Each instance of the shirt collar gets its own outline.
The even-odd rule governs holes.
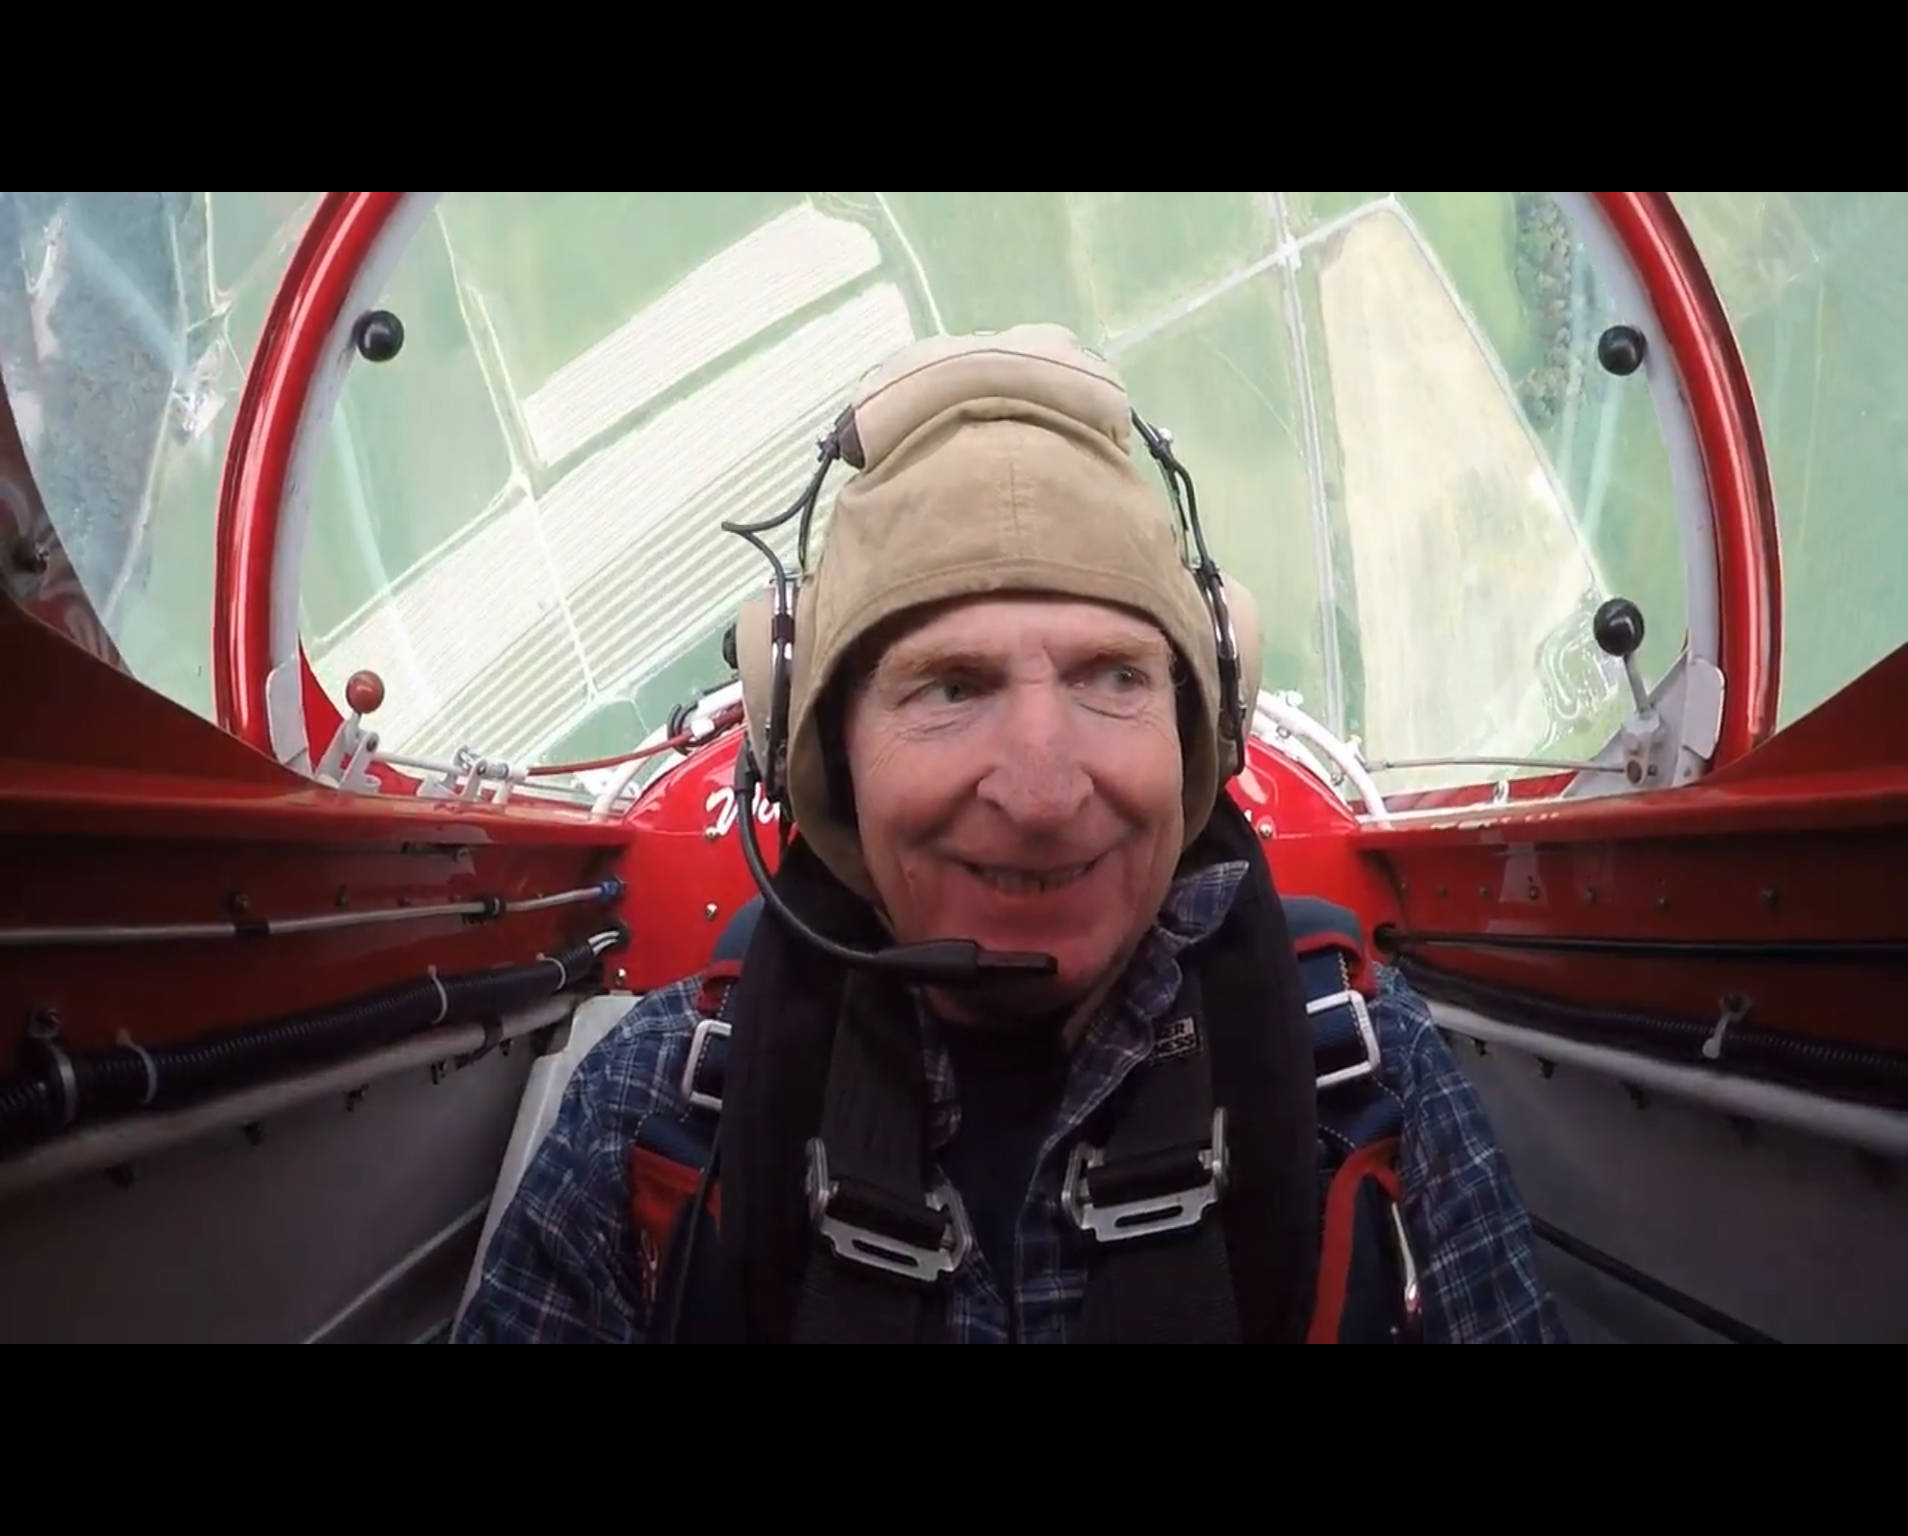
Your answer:
[[[1152,1051],[1155,1027],[1180,993],[1183,978],[1178,958],[1187,948],[1209,937],[1226,918],[1248,866],[1242,859],[1216,864],[1176,879],[1121,980],[1075,1049],[1057,1137],[1083,1121],[1128,1072]],[[951,1063],[940,1033],[943,1026],[922,1006],[924,1062],[930,1102],[930,1140],[937,1149],[952,1139],[959,1127],[958,1092]]]

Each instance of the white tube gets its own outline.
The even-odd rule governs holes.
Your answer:
[[[608,784],[593,802],[590,813],[593,819],[601,819],[609,815],[613,806],[629,787],[635,776],[662,754],[655,754],[650,756],[638,757],[618,766]],[[639,746],[638,752],[667,740],[664,725],[649,734]]]
[[[487,1198],[474,1203],[381,1275],[303,1341],[308,1345],[324,1343],[379,1299],[394,1290],[409,1274],[484,1218],[489,1202]]]
[[[714,735],[713,714],[742,700],[742,687],[738,680],[716,689],[699,699],[685,724],[693,747]],[[639,772],[656,761],[656,756],[635,758],[621,765],[592,805],[591,816],[597,819],[605,818]],[[639,752],[668,740],[666,723],[649,733],[637,747]],[[687,755],[678,751],[677,758]]]
[[[1281,732],[1270,716],[1260,713],[1254,717],[1253,732],[1272,747],[1300,764],[1322,782],[1336,790],[1324,765],[1304,742],[1290,732]]]
[[[486,761],[483,770],[478,776],[483,782],[497,785],[493,803],[505,804],[512,790],[575,802],[589,800],[588,792],[563,784],[545,782],[531,777],[527,766],[511,768],[507,765]],[[373,761],[420,773],[434,775],[447,781],[461,777],[472,770],[433,760],[379,750],[373,753]]]
[[[1377,823],[1386,824],[1390,819],[1383,797],[1355,753],[1321,724],[1302,711],[1262,689],[1258,701],[1258,711],[1277,726],[1321,748],[1347,776],[1365,802],[1367,816]]]
[[[1782,1125],[1893,1157],[1908,1156],[1908,1112],[1836,1099],[1820,1094],[1709,1069],[1664,1062],[1631,1052],[1583,1042],[1501,1022],[1451,1004],[1432,1002],[1429,1006],[1435,1023],[1459,1034],[1531,1053],[1545,1060],[1566,1063],[1722,1111]]]
[[[484,1026],[473,1024],[431,1031],[336,1065],[244,1090],[173,1111],[143,1114],[84,1127],[0,1163],[0,1198],[66,1178],[124,1164],[211,1133],[259,1121],[299,1105],[480,1048],[485,1038]],[[576,997],[553,995],[502,1017],[500,1039],[511,1040],[560,1020],[576,1005]]]
[[[460,1318],[475,1294],[481,1278],[483,1258],[527,1168],[559,1112],[565,1091],[581,1062],[634,1008],[638,999],[630,993],[613,993],[584,1000],[571,1017],[567,1044],[560,1050],[542,1055],[530,1068],[508,1144],[501,1160],[478,1245],[478,1255],[467,1278],[456,1315]]]
[[[699,699],[690,719],[691,734],[697,734],[695,727],[699,721],[707,728],[711,725],[713,716],[731,705],[742,702],[743,692],[739,679],[713,690]]]
[[[233,921],[151,925],[111,925],[0,929],[0,947],[82,945],[234,938],[241,935],[241,926]],[[268,936],[312,932],[443,917],[484,915],[490,908],[485,901],[473,901],[422,907],[408,907],[332,913],[284,919],[259,919]],[[501,916],[540,910],[602,898],[602,887],[598,885],[506,904]]]

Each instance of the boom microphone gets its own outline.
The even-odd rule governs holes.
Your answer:
[[[842,945],[818,933],[795,914],[774,887],[755,838],[754,794],[760,780],[749,741],[744,737],[737,754],[736,801],[739,811],[736,822],[746,863],[769,908],[802,940],[845,965],[892,974],[923,985],[971,986],[1005,978],[1051,976],[1059,969],[1056,957],[1042,953],[991,951],[968,939],[940,939],[867,951]]]

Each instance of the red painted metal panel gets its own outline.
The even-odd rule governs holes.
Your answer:
[[[1908,915],[1897,898],[1902,867],[1908,866],[1908,647],[1904,647],[1760,748],[1710,779],[1681,787],[1542,807],[1492,809],[1431,824],[1359,829],[1348,841],[1395,872],[1407,933],[1725,942],[1759,945],[1908,941]],[[1745,993],[1756,1005],[1752,1023],[1808,1035],[1908,1050],[1908,1017],[1890,1001],[1901,993],[1900,962],[1882,957],[1801,957],[1769,953],[1720,959],[1443,947],[1424,951],[1426,961],[1475,977],[1578,1003],[1704,1017],[1718,1014],[1724,994]]]
[[[733,765],[743,736],[735,729],[702,748],[696,755],[659,776],[646,791],[626,822],[632,836],[627,868],[641,941],[628,963],[631,983],[647,989],[691,972],[703,964],[724,921],[757,893],[740,849]],[[1234,798],[1260,831],[1278,887],[1287,894],[1313,894],[1347,904],[1375,919],[1395,909],[1380,863],[1360,857],[1344,839],[1355,818],[1327,788],[1276,750],[1254,740],[1246,769],[1229,787]],[[771,871],[778,861],[778,825],[774,809],[758,796],[754,810],[758,843]]]
[[[244,917],[268,919],[431,905],[491,895],[509,901],[586,887],[619,872],[628,833],[614,823],[589,821],[586,808],[542,816],[407,797],[360,797],[300,778],[0,600],[0,641],[14,685],[11,707],[0,712],[0,928],[216,922],[234,915],[233,897],[244,896]],[[422,976],[429,965],[450,972],[524,960],[616,926],[620,905],[577,904],[475,924],[453,917],[243,940],[228,938],[80,947],[0,945],[0,1072],[13,1065],[30,1017],[44,1008],[59,1014],[65,1039],[80,1049],[108,1045],[122,1027],[147,1044],[272,1018]]]
[[[64,1040],[81,1049],[106,1048],[123,1027],[142,1045],[169,1043],[214,1029],[250,1024],[424,977],[429,966],[447,974],[502,963],[523,963],[616,926],[614,908],[587,902],[478,922],[456,915],[256,938],[201,938],[77,947],[0,948],[0,1072],[12,1068],[30,1016],[46,1008],[59,1014]],[[509,902],[584,887],[616,872],[616,849],[402,845],[387,837],[375,843],[312,843],[227,837],[13,837],[0,842],[0,928],[273,920],[344,913],[382,912],[497,896]]]

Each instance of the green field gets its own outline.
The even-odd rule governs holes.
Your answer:
[[[1266,620],[1264,685],[1289,690],[1376,756],[1488,751],[1581,755],[1597,748],[1624,713],[1624,694],[1585,646],[1590,608],[1611,592],[1633,597],[1646,613],[1645,672],[1660,677],[1682,645],[1685,572],[1665,453],[1641,378],[1612,379],[1595,362],[1596,337],[1619,316],[1543,193],[901,193],[447,194],[382,298],[407,327],[397,360],[355,367],[319,462],[300,600],[306,647],[330,687],[359,665],[387,676],[386,744],[442,756],[462,743],[490,756],[590,757],[630,747],[697,689],[723,680],[717,636],[760,564],[716,523],[778,506],[806,476],[814,437],[864,370],[911,336],[1057,320],[1117,359],[1140,410],[1174,429],[1219,560],[1254,588]],[[225,446],[245,366],[312,194],[0,194],[0,251],[20,250],[17,272],[0,261],[0,361],[11,393],[60,427],[28,445],[82,576],[142,678],[209,715],[214,512]],[[1678,194],[1740,334],[1770,446],[1780,510],[1785,593],[1782,719],[1794,719],[1902,641],[1908,534],[1892,510],[1908,479],[1908,274],[1900,271],[1908,198],[1896,194]],[[1400,326],[1391,276],[1372,219],[1406,228],[1435,275],[1451,324]],[[1449,437],[1483,413],[1526,442],[1542,479],[1514,495]],[[1384,454],[1440,410],[1454,423],[1424,442],[1457,455],[1428,501]],[[1601,573],[1571,611],[1558,590],[1561,527]],[[1422,592],[1375,579],[1374,553],[1420,541]],[[1454,668],[1498,704],[1403,707],[1400,688],[1443,701]],[[1502,384],[1471,408],[1439,397],[1440,378],[1478,378],[1481,356]],[[1393,740],[1366,737],[1378,678]],[[1417,344],[1444,349],[1415,359],[1376,353]],[[47,273],[63,283],[48,330]]]
[[[1302,236],[1333,220],[1363,208],[1386,194],[1374,192],[1294,192],[1286,194],[1294,234]]]
[[[1804,193],[1724,194],[1677,194],[1705,256],[1714,266],[1753,380],[1772,460],[1782,540],[1784,604],[1783,721],[1811,708],[1908,638],[1908,522],[1900,513],[1908,478],[1908,271],[1901,260],[1908,234],[1908,199],[1899,194]]]
[[[639,197],[548,192],[448,195],[441,204],[445,235],[468,262],[467,280],[510,298],[496,313],[505,362],[518,387],[530,388],[596,341],[615,324],[661,297],[685,272],[800,200],[798,195],[779,193],[646,193]]]
[[[1236,570],[1255,595],[1265,623],[1265,678],[1316,699],[1324,689],[1309,481],[1299,427],[1296,368],[1281,311],[1283,274],[1273,270],[1259,275],[1118,358],[1130,391],[1143,415],[1172,427],[1175,453],[1194,476],[1206,540],[1221,568]]]

